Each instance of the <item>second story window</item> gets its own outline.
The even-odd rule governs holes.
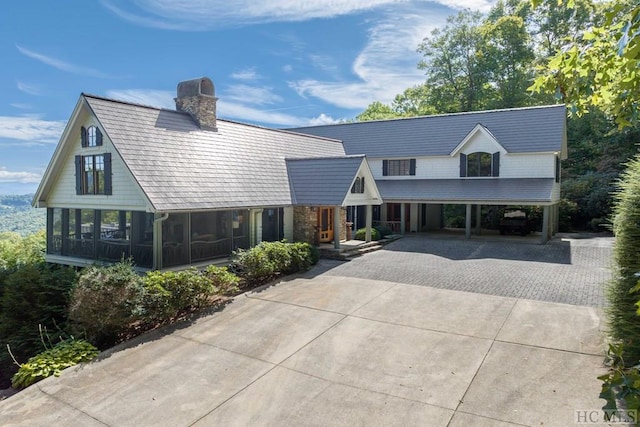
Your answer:
[[[365,181],[364,177],[357,177],[351,189],[351,193],[364,193],[364,181]]]
[[[499,177],[499,163],[500,153],[475,152],[467,155],[463,154],[460,155],[460,177]]]
[[[93,194],[97,194],[108,195],[112,194],[111,183],[111,155],[108,153],[98,155],[76,156],[76,194],[80,195]]]
[[[415,175],[416,163],[416,159],[401,159],[399,160],[383,160],[383,176],[410,176]]]
[[[82,127],[81,130],[81,143],[82,147],[92,147],[101,146],[103,142],[102,134],[100,130],[95,126],[89,126],[88,128]]]

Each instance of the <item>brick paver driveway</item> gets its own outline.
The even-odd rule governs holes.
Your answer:
[[[355,259],[349,262],[322,261],[328,271],[324,274],[380,280],[493,295],[597,307],[604,307],[604,283],[611,277],[610,264],[613,237],[593,237],[585,238],[557,237],[545,245],[532,242],[518,241],[503,238],[467,240],[449,236],[427,235],[409,235],[387,245],[381,250]]]

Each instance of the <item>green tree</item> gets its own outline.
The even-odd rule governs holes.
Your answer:
[[[400,115],[393,111],[391,107],[383,103],[378,101],[374,101],[361,113],[356,117],[356,121],[365,121],[380,120],[396,118],[400,117]]]
[[[437,111],[442,112],[453,112],[478,110],[484,107],[484,92],[487,88],[489,77],[486,67],[484,55],[484,38],[480,29],[483,14],[464,9],[456,15],[448,17],[446,26],[434,30],[430,37],[425,38],[416,50],[424,55],[424,60],[419,62],[418,68],[424,70],[426,75],[426,82],[430,87],[433,95],[431,98]]]
[[[570,104],[572,113],[580,115],[586,113],[590,107],[598,107],[614,119],[620,127],[631,126],[638,118],[638,102],[640,95],[640,6],[637,2],[627,0],[606,3],[603,8],[605,18],[602,25],[595,26],[574,36],[571,41],[571,45],[551,58],[530,89],[535,92],[547,91],[555,93],[558,99]],[[566,3],[570,7],[575,7],[575,1],[570,0]],[[539,4],[541,0],[532,0]],[[548,0],[543,5],[553,2]]]

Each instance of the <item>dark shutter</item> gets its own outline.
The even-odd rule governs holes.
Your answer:
[[[102,146],[103,142],[103,136],[99,128],[96,127],[96,146]]]
[[[83,147],[87,147],[88,145],[87,130],[85,127],[81,127],[81,146]]]
[[[493,159],[492,176],[495,177],[499,177],[500,159],[500,154],[499,152],[495,152],[494,154],[493,152]]]
[[[559,183],[560,182],[561,174],[561,164],[559,156],[556,156],[555,159],[555,182]]]
[[[416,174],[416,159],[410,159],[410,169],[409,174],[413,176],[417,175]]]
[[[460,177],[466,177],[467,175],[467,156],[464,154],[460,154]]]
[[[388,160],[383,160],[383,176],[387,176],[388,174]]]
[[[104,153],[104,195],[112,195],[112,168],[111,153]]]
[[[82,156],[76,154],[75,159],[76,183],[76,194],[79,195],[83,194],[82,187]]]
[[[363,176],[361,179],[360,185],[361,183],[361,189],[360,193],[364,193],[365,191],[365,179]]]

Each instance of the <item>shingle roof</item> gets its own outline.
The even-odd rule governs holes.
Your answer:
[[[363,154],[375,158],[383,158],[413,156],[440,156],[449,155],[454,149],[477,124],[484,126],[508,152],[516,153],[537,152],[565,152],[566,139],[565,135],[566,109],[564,105],[521,108],[439,115],[400,119],[350,123],[289,129],[293,131],[342,140],[347,154]]]
[[[552,201],[552,194],[554,182],[554,178],[500,178],[496,179],[437,179],[405,180],[377,180],[376,183],[381,195],[385,202],[394,201],[412,201],[458,203],[475,201],[487,203],[506,204],[546,203]]]
[[[82,94],[140,186],[158,211],[169,211],[291,205],[291,201],[285,157],[341,156],[345,154],[342,144],[337,141],[270,129],[218,119],[216,132],[200,130],[190,116],[186,113],[138,105]]]
[[[352,182],[364,160],[364,156],[347,156],[343,157],[323,158],[290,159],[286,161],[293,202],[299,205],[308,205],[341,206],[351,187]]]

